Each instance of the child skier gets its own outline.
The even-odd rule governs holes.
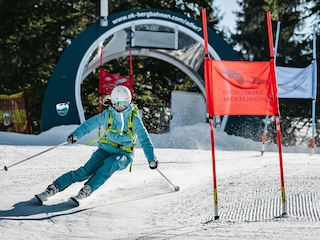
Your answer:
[[[158,162],[154,154],[154,148],[148,133],[138,115],[134,111],[134,105],[131,103],[132,99],[131,93],[127,87],[123,86],[116,86],[111,93],[111,106],[99,114],[85,121],[74,131],[67,137],[67,142],[72,144],[85,135],[97,128],[101,126],[105,127],[105,134],[100,138],[97,150],[92,155],[85,165],[74,171],[67,172],[59,177],[41,193],[34,196],[41,204],[55,194],[64,190],[73,183],[87,180],[82,188],[75,197],[70,198],[79,206],[79,200],[90,196],[92,192],[96,190],[116,171],[125,169],[133,160],[136,136],[137,136],[146,156],[150,169],[157,169]]]

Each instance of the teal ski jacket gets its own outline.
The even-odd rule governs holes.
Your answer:
[[[110,107],[101,113],[94,116],[82,123],[79,127],[74,130],[71,134],[75,136],[79,139],[85,135],[98,128],[98,127],[102,127],[101,135],[103,132],[103,135],[99,142],[98,147],[103,149],[108,152],[113,153],[121,153],[126,155],[132,162],[134,155],[134,151],[128,152],[120,148],[113,145],[128,147],[134,144],[131,136],[128,134],[129,120],[130,115],[134,108],[133,104],[130,104],[128,108],[118,113],[113,107]],[[152,142],[148,133],[142,121],[138,115],[134,114],[133,123],[132,128],[133,132],[137,137],[146,157],[148,162],[156,159],[154,152],[154,148]],[[110,115],[110,111],[113,119],[112,130],[105,136],[104,134]],[[114,144],[112,145],[105,142],[110,142]]]

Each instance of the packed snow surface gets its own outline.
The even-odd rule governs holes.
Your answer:
[[[217,130],[214,131],[214,150],[212,155],[209,124],[200,123],[189,126],[178,126],[166,134],[151,134],[159,164],[159,171],[149,169],[142,150],[138,145],[131,173],[128,169],[116,173],[100,188],[96,191],[78,207],[73,207],[68,200],[78,192],[84,183],[77,183],[53,197],[42,206],[37,205],[33,195],[41,192],[60,175],[68,171],[76,169],[86,162],[97,147],[85,144],[98,135],[95,131],[73,145],[60,145],[77,125],[55,127],[38,135],[27,135],[0,132],[0,164],[1,170],[0,197],[0,239],[182,239],[248,239],[252,240],[271,239],[291,240],[310,239],[319,239],[320,205],[320,169],[319,148],[312,155],[307,147],[299,146],[282,148],[287,214],[283,215],[280,166],[280,156],[276,145],[267,145],[263,156],[260,155],[261,143],[239,137],[231,136]],[[212,158],[215,158],[218,203],[216,212],[214,205],[213,168]],[[181,187],[179,191],[174,191],[175,186]]]

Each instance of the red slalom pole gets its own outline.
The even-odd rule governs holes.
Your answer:
[[[209,87],[208,87],[210,79],[210,75],[209,73],[210,69],[209,64],[208,38],[207,28],[206,15],[206,9],[202,9],[202,22],[203,28],[204,48],[205,52],[204,67],[204,74],[206,89],[206,98],[207,106],[209,114],[210,134],[211,138],[212,162],[213,180],[213,184],[214,206],[214,214],[215,214],[214,218],[215,220],[219,219],[218,210],[218,193],[217,188],[216,167],[215,155],[214,138],[214,133],[213,112],[213,108],[210,107],[213,102],[213,98],[210,92],[209,91]]]
[[[210,130],[211,143],[212,153],[212,164],[213,178],[214,204],[214,211],[215,215],[214,218],[215,220],[219,219],[218,210],[218,193],[217,188],[216,171],[216,166],[214,146],[214,133],[213,126],[214,128],[213,119],[212,117],[210,120],[209,118]]]
[[[284,172],[283,168],[282,149],[282,142],[281,138],[280,121],[280,117],[278,116],[276,116],[276,127],[278,146],[279,158],[280,170],[281,186],[281,190],[282,208],[282,215],[286,215],[287,214],[287,210],[286,195],[285,191]]]
[[[278,113],[276,116],[276,128],[278,145],[279,159],[280,170],[281,188],[282,209],[282,215],[286,215],[287,213],[287,207],[285,190],[284,175],[283,167],[282,150],[282,142],[281,137],[279,109],[279,103],[278,106]],[[276,79],[275,69],[274,52],[273,48],[274,48],[273,44],[272,29],[270,12],[267,12],[266,15],[267,19],[268,33],[269,47],[271,62],[272,62],[271,67],[271,73],[274,77]],[[277,89],[275,86],[275,90],[277,91]]]
[[[101,81],[100,77],[101,73],[101,69],[103,66],[103,43],[100,43],[99,48],[99,87],[100,85],[100,81]],[[102,100],[102,95],[99,91],[99,103],[98,112],[101,113],[102,111],[102,106],[103,98]],[[100,139],[101,131],[101,127],[99,127],[98,130],[98,136]]]

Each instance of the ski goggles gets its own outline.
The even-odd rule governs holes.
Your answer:
[[[130,102],[128,101],[113,101],[112,103],[114,108],[115,107],[120,107],[127,108],[130,104]]]

